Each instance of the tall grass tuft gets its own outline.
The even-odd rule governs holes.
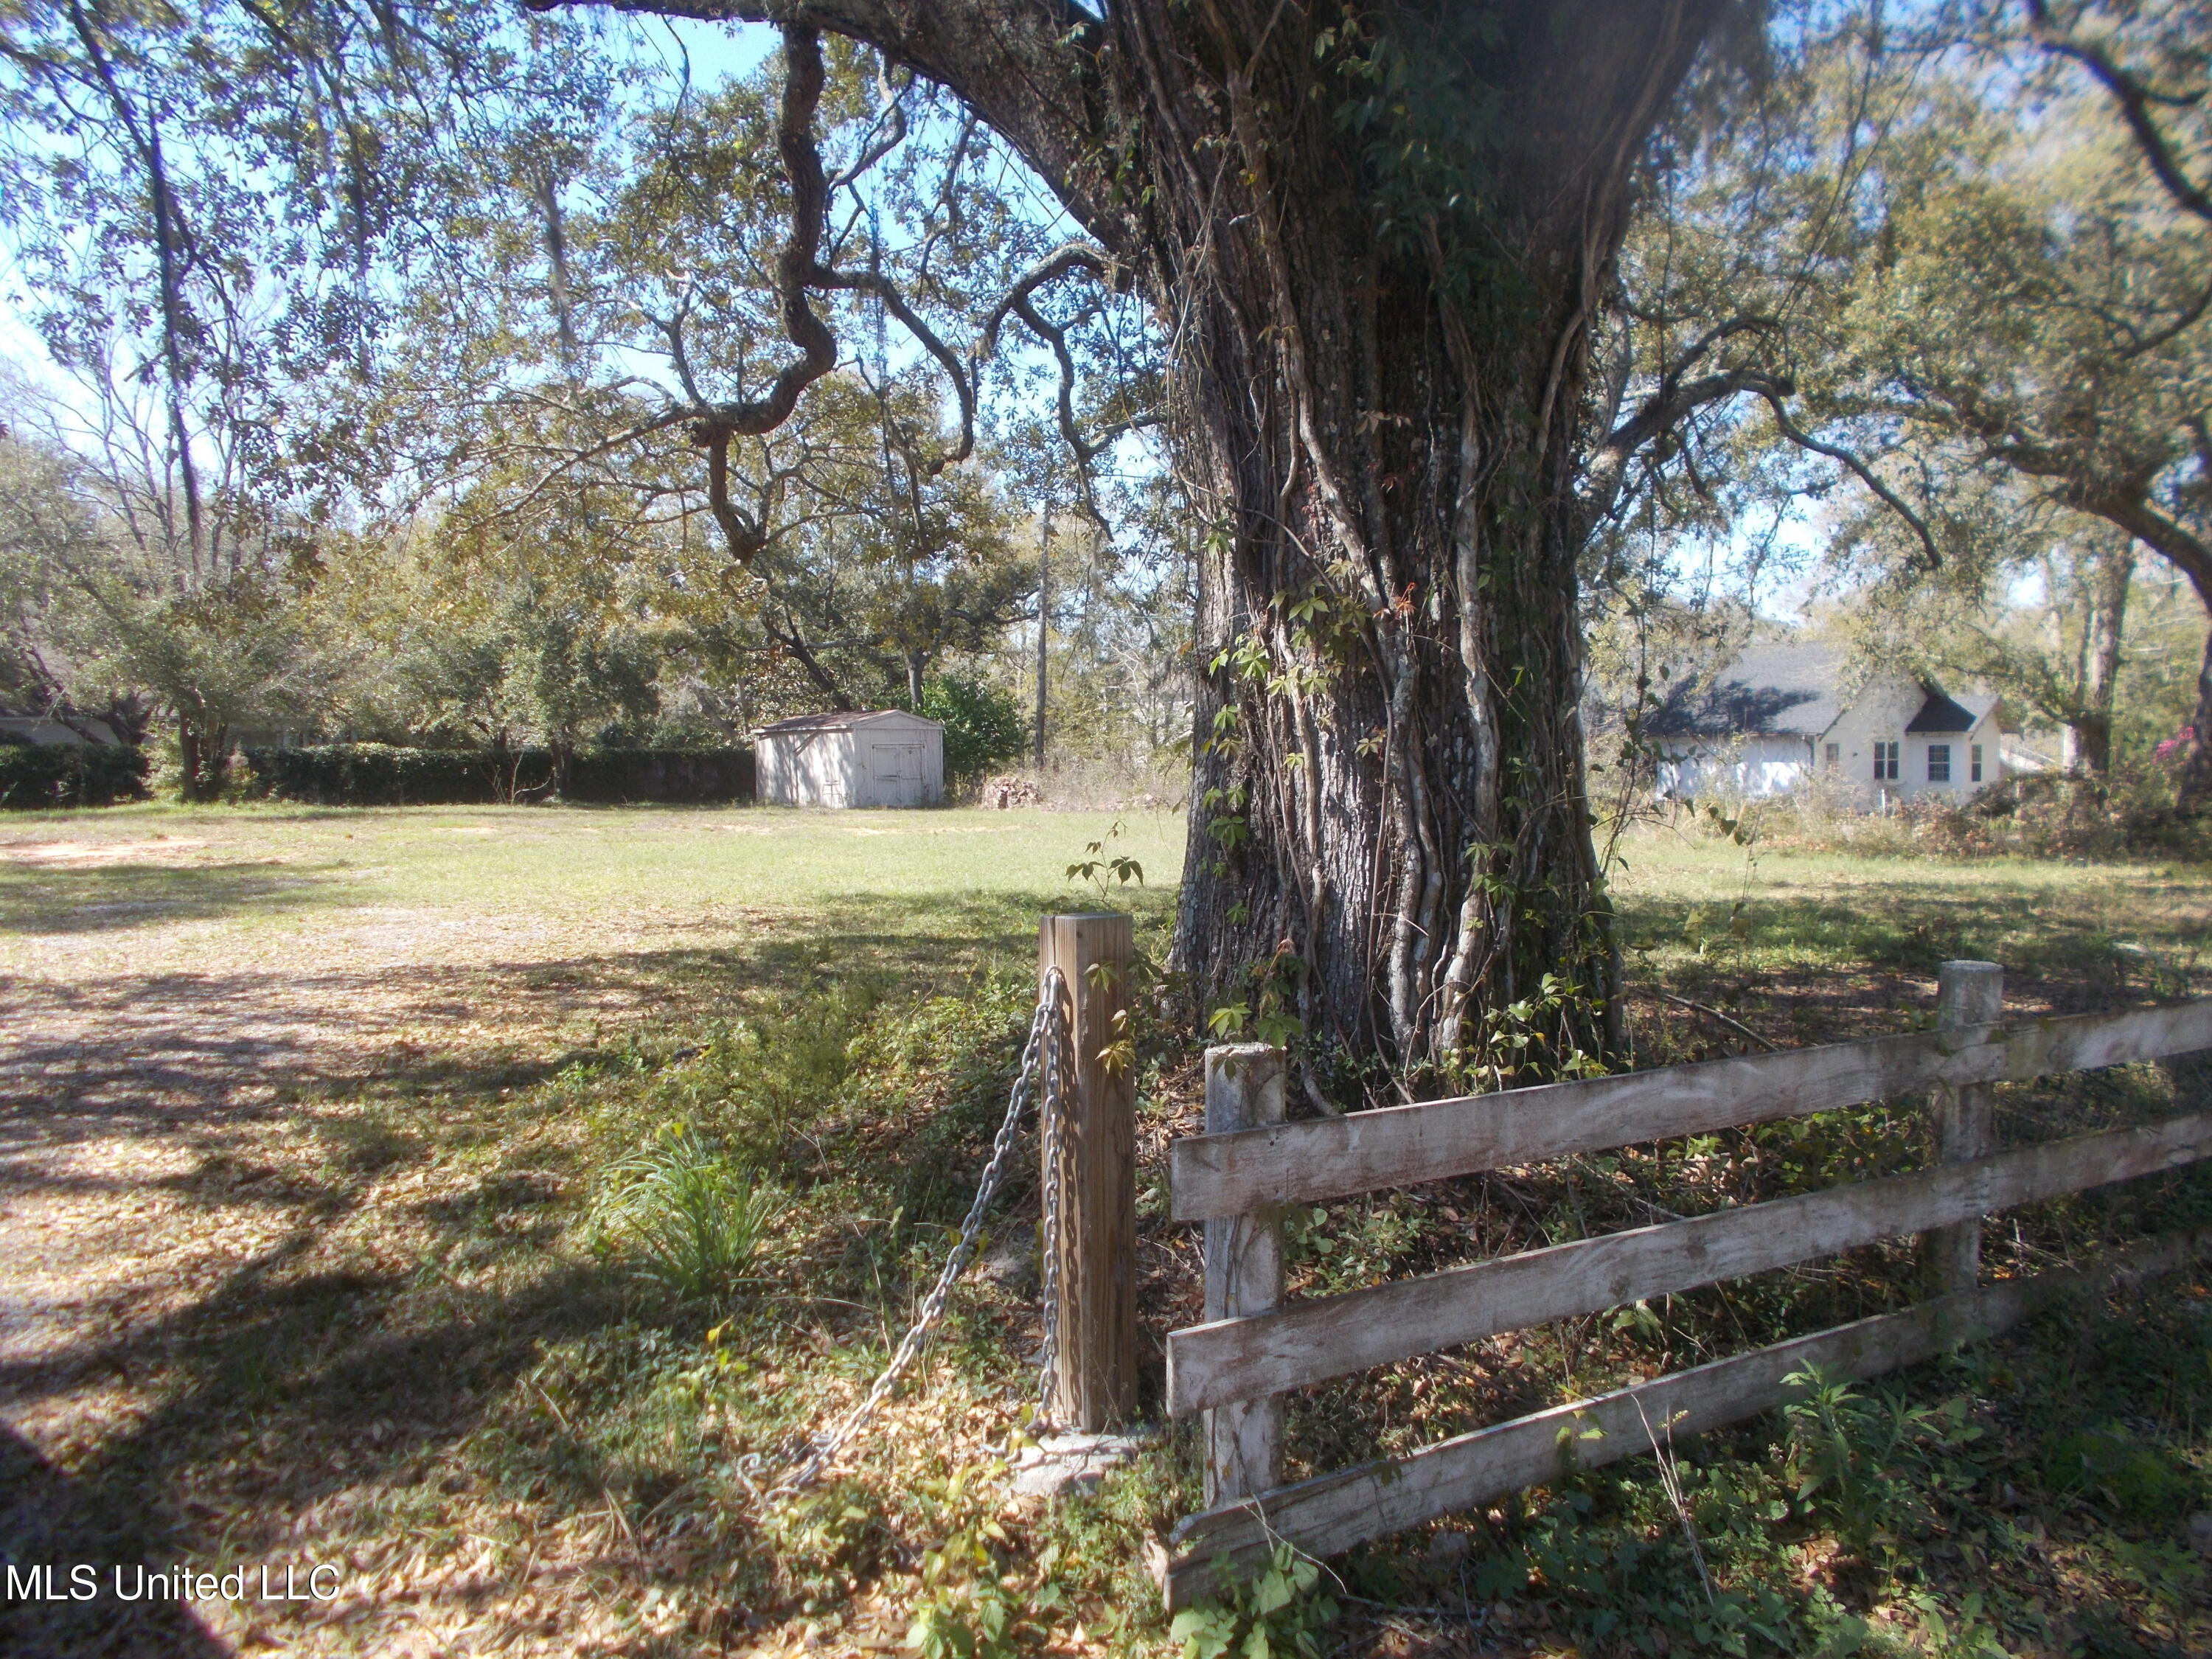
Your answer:
[[[606,1245],[634,1258],[640,1274],[687,1298],[711,1298],[731,1294],[742,1284],[760,1245],[787,1207],[784,1194],[682,1126],[671,1126],[644,1149],[613,1166],[595,1218],[598,1237]]]

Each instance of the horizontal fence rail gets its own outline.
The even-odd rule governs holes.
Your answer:
[[[1747,1056],[1180,1139],[1170,1150],[1173,1218],[1187,1221],[1242,1213],[1270,1204],[1307,1201],[1532,1164],[1555,1158],[1826,1111],[1947,1085],[2008,1082],[2212,1048],[2212,1000],[2154,1009],[1990,1024]]]
[[[2116,1130],[2022,1148],[1976,1160],[1605,1235],[1170,1334],[1168,1407],[1177,1417],[1507,1332],[1807,1261],[1892,1237],[1929,1230],[2000,1209],[2157,1172],[2212,1157],[2212,1111],[2140,1128]]]
[[[1970,1334],[2004,1329],[2055,1296],[2175,1265],[2212,1247],[2212,1231],[2157,1242],[2091,1269],[1975,1287],[1981,1216],[2212,1158],[2212,1110],[1990,1153],[1990,1085],[2212,1050],[2212,999],[2154,1009],[2024,1022],[1999,1020],[2002,972],[1992,963],[1944,963],[1940,1027],[1910,1036],[1751,1056],[1288,1124],[1232,1097],[1241,1066],[1276,1079],[1250,1049],[1209,1053],[1209,1133],[1171,1146],[1172,1214],[1207,1222],[1209,1273],[1218,1245],[1266,1249],[1284,1205],[1445,1178],[1935,1091],[1939,1163],[1931,1168],[1601,1236],[1285,1306],[1273,1289],[1243,1300],[1208,1294],[1207,1322],[1169,1334],[1168,1408],[1173,1416],[1206,1413],[1212,1446],[1233,1413],[1237,1434],[1265,1454],[1230,1472],[1208,1466],[1208,1510],[1178,1526],[1162,1575],[1171,1609],[1214,1590],[1216,1565],[1249,1572],[1280,1541],[1323,1555],[1549,1478],[1654,1449],[1658,1435],[1713,1428],[1786,1402],[1788,1376],[1810,1367],[1862,1377],[1929,1357]],[[1273,1451],[1284,1394],[1326,1379],[1510,1331],[1797,1264],[1907,1234],[1921,1234],[1936,1296],[1915,1305],[1285,1486],[1273,1486]]]
[[[1472,1507],[1583,1468],[1595,1468],[1652,1450],[1657,1437],[1696,1434],[1787,1403],[1794,1394],[1785,1379],[1813,1367],[1838,1376],[1865,1378],[1935,1357],[1967,1332],[1996,1334],[2061,1297],[2092,1291],[2180,1266],[2212,1249],[2212,1229],[2120,1254],[2098,1271],[2046,1273],[1948,1296],[1447,1439],[1402,1457],[1376,1460],[1188,1517],[1176,1528],[1165,1588],[1171,1609],[1216,1591],[1218,1562],[1244,1571],[1263,1565],[1276,1542],[1286,1540],[1309,1553],[1325,1556],[1449,1512]]]

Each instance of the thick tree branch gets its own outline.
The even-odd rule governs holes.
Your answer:
[[[2140,495],[2118,491],[2106,493],[2085,487],[2059,491],[2063,504],[2100,517],[2168,560],[2187,577],[2209,611],[2212,611],[2212,546]]]
[[[1083,243],[1068,243],[1048,255],[1019,277],[992,312],[982,332],[981,350],[985,356],[994,351],[1006,318],[1012,313],[1052,349],[1057,369],[1056,417],[1060,435],[1074,457],[1080,507],[1086,516],[1103,526],[1090,478],[1090,464],[1127,432],[1153,422],[1158,417],[1142,414],[1110,425],[1091,441],[1082,437],[1073,404],[1076,373],[1066,326],[1054,323],[1035,306],[1035,292],[1047,283],[1080,270],[1103,281],[1110,281],[1116,266],[1105,250]]]
[[[811,307],[808,290],[823,270],[819,258],[829,191],[812,125],[826,78],[817,34],[794,25],[785,29],[786,78],[778,120],[777,146],[792,192],[791,231],[777,258],[776,278],[786,334],[802,356],[781,371],[763,398],[709,404],[699,416],[696,435],[710,448],[734,435],[757,435],[775,429],[788,419],[805,388],[834,368],[837,354],[834,334]]]
[[[2174,203],[2185,211],[2212,224],[2212,195],[2188,178],[2175,149],[2150,114],[2153,102],[2190,103],[2195,99],[2174,100],[2154,93],[2140,79],[2118,66],[2102,48],[2081,42],[2059,28],[2051,18],[2045,0],[2026,0],[2030,36],[2044,52],[2081,64],[2111,94],[2148,167]]]
[[[1703,333],[1666,368],[1657,385],[1628,419],[1617,422],[1588,459],[1581,491],[1582,520],[1585,535],[1612,511],[1627,475],[1629,464],[1639,451],[1669,433],[1702,407],[1768,385],[1787,396],[1795,391],[1791,382],[1749,368],[1728,369],[1687,381],[1683,378],[1718,345],[1740,334],[1775,331],[1780,326],[1771,318],[1752,313],[1728,319]],[[1607,418],[1616,415],[1621,395],[1616,388]],[[1662,326],[1661,319],[1638,317]],[[1626,363],[1620,370],[1625,381]]]
[[[834,709],[849,711],[855,706],[840,682],[831,674],[809,644],[789,607],[777,601],[784,611],[784,626],[779,629],[769,616],[763,614],[763,629],[773,643],[789,652],[819,690],[830,700]]]
[[[982,351],[987,356],[995,350],[998,336],[1007,315],[1029,301],[1039,287],[1077,270],[1085,270],[1103,281],[1107,280],[1115,263],[1103,249],[1081,242],[1070,242],[1048,253],[1018,278],[992,312],[982,331]]]
[[[1105,43],[1098,19],[1072,0],[524,0],[529,9],[545,12],[591,4],[628,14],[768,23],[843,35],[872,46],[889,59],[949,88],[1013,147],[1087,231],[1109,246],[1133,252],[1140,240],[1133,210],[1116,200],[1108,167],[1112,126],[1099,57]]]

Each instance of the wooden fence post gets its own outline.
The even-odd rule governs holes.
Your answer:
[[[1040,974],[1057,967],[1066,981],[1062,1008],[1071,1037],[1072,1093],[1066,1103],[1059,1171],[1060,1235],[1057,1258],[1043,1265],[1058,1305],[1058,1344],[1047,1415],[1061,1426],[1095,1432],[1130,1420],[1137,1403],[1138,1360],[1135,1309],[1134,1074],[1125,1013],[1133,947],[1132,917],[1109,913],[1045,917],[1040,930]]]
[[[1272,1311],[1282,1300],[1284,1277],[1280,1208],[1269,1206],[1244,1214],[1210,1218],[1204,1224],[1204,1317],[1208,1321]],[[1273,1395],[1212,1408],[1203,1413],[1204,1498],[1208,1509],[1267,1491],[1278,1484],[1282,1396]],[[1212,1133],[1280,1123],[1285,1116],[1283,1051],[1269,1044],[1208,1047],[1206,1052],[1206,1133]]]
[[[1994,1151],[1993,1085],[1940,1085],[1935,1092],[1934,1112],[1939,1162],[1948,1164],[1978,1159]],[[2003,969],[1998,963],[1970,960],[1943,962],[1939,969],[1938,1030],[1942,1031],[1995,1023],[2002,1018]],[[1923,1249],[1933,1294],[1946,1295],[1974,1290],[1978,1279],[1981,1221],[1975,1218],[1935,1230],[1924,1236]]]

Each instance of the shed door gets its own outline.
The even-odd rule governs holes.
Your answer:
[[[882,744],[871,746],[871,770],[876,784],[876,799],[878,805],[912,805],[919,800],[923,786],[921,745]]]

